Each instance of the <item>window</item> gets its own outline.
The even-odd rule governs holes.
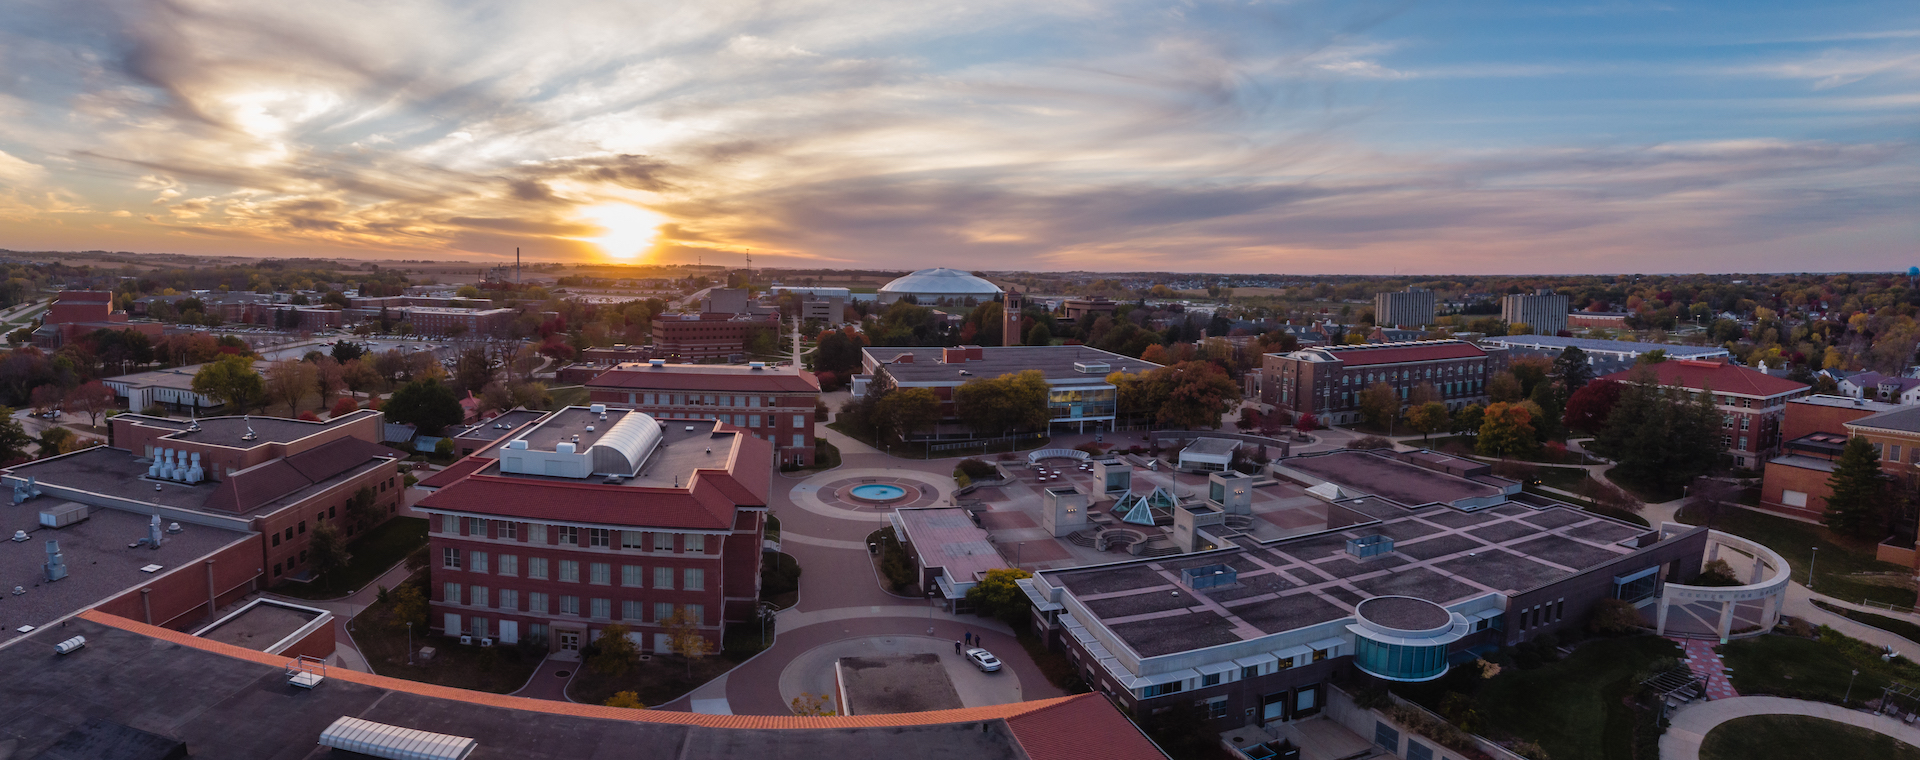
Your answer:
[[[488,556],[486,552],[480,551],[470,551],[468,554],[468,571],[479,573],[488,573]]]
[[[498,538],[505,540],[517,540],[518,528],[518,523],[510,521],[495,521],[498,528]]]
[[[674,575],[673,568],[667,567],[656,567],[654,570],[654,576],[653,587],[657,589],[673,589]]]
[[[628,621],[641,621],[643,613],[642,603],[638,601],[628,600],[623,600],[621,604],[621,619]]]
[[[621,531],[621,546],[624,549],[635,550],[645,550],[644,533],[639,531]]]
[[[489,535],[487,528],[487,520],[483,518],[470,517],[467,521],[467,535],[478,536],[483,537]]]
[[[273,567],[273,577],[279,577],[282,573],[282,563],[275,563]]]
[[[755,428],[761,427],[761,415],[755,414],[751,415],[748,415],[748,427]]]
[[[803,434],[797,433],[793,435],[793,440],[792,447],[805,447],[805,435]]]
[[[548,544],[547,531],[547,526],[544,524],[529,524],[528,528],[529,536],[529,542],[537,544]]]
[[[443,569],[450,569],[457,570],[461,569],[461,564],[460,549],[453,547],[447,547],[443,549]]]
[[[1887,458],[1889,461],[1897,463],[1901,461],[1901,452],[1902,446],[1895,444],[1888,447],[1889,454]]]
[[[518,611],[518,591],[510,589],[502,589],[498,595],[498,609]]]
[[[306,531],[306,522],[301,520],[298,524],[298,533],[303,535]]]
[[[579,542],[579,532],[577,527],[569,526],[558,526],[558,541],[560,545],[567,546],[578,546]]]
[[[1182,690],[1183,683],[1178,681],[1170,683],[1146,686],[1142,691],[1142,698],[1151,698],[1176,693]]]
[[[654,622],[664,622],[673,616],[673,604],[668,602],[654,602]]]
[[[1241,668],[1240,678],[1243,680],[1250,679],[1259,676],[1259,666],[1250,666]]]
[[[1203,674],[1200,680],[1200,686],[1204,687],[1217,685],[1221,682],[1222,674],[1218,673]]]
[[[285,529],[284,537],[288,540],[291,540],[293,537],[293,527],[289,527]]]
[[[623,565],[621,586],[641,588],[645,587],[643,568],[637,565]]]
[[[539,557],[529,557],[527,564],[527,577],[531,579],[544,580],[548,579],[548,559]]]
[[[652,547],[654,551],[665,551],[670,552],[674,550],[674,534],[657,532],[652,534]]]
[[[597,619],[607,619],[611,617],[611,605],[610,600],[602,598],[594,598],[590,600],[590,617]]]
[[[540,592],[528,592],[528,612],[543,615],[550,613],[550,604],[547,594]]]
[[[559,560],[559,574],[557,580],[561,582],[570,582],[575,583],[579,582],[579,562],[572,560]]]
[[[685,568],[683,575],[683,590],[698,591],[704,590],[704,570],[697,568]]]
[[[459,518],[451,515],[441,515],[441,526],[440,531],[443,533],[458,533]]]
[[[579,601],[579,596],[563,595],[559,597],[559,613],[565,615],[572,615],[576,616],[580,614]]]
[[[487,587],[479,586],[478,585],[469,587],[469,598],[468,603],[474,606],[480,607],[484,607],[488,606],[489,593]]]
[[[705,553],[705,535],[694,534],[690,534],[685,537],[683,551],[690,553]]]
[[[504,554],[497,557],[498,574],[505,576],[513,576],[517,575],[517,556]]]
[[[1375,743],[1379,746],[1397,752],[1399,745],[1399,731],[1385,722],[1376,721]]]
[[[687,618],[695,625],[704,625],[704,605],[700,604],[686,604],[682,608]]]
[[[1433,760],[1434,756],[1433,749],[1409,737],[1406,755],[1406,760]]]
[[[1228,697],[1221,696],[1195,703],[1202,711],[1207,719],[1214,720],[1226,718]]]
[[[461,588],[460,584],[452,582],[447,582],[443,584],[443,596],[442,601],[449,604],[460,604]]]
[[[611,565],[608,563],[596,563],[589,564],[589,582],[596,585],[611,585]]]
[[[608,548],[610,543],[610,535],[611,531],[606,529],[588,529],[589,548]]]
[[[279,546],[282,540],[280,534],[276,532],[272,537],[272,546]]]
[[[798,428],[805,427],[805,415],[793,415],[793,427]]]

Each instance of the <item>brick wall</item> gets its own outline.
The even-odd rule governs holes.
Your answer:
[[[230,604],[258,589],[261,535],[255,534],[220,549],[207,557],[183,565],[140,586],[98,605],[100,611],[137,621],[177,630],[188,630],[210,618],[207,559],[212,559],[213,586],[218,595],[218,607]],[[151,589],[151,593],[143,594],[141,589]]]
[[[1760,506],[1765,509],[1803,517],[1819,518],[1824,515],[1830,490],[1828,483],[1832,473],[1770,462],[1765,467]],[[1790,490],[1807,494],[1805,507],[1794,507],[1786,505],[1784,494]]]

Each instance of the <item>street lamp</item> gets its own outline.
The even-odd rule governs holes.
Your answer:
[[[1843,706],[1846,706],[1850,704],[1850,694],[1852,686],[1860,671],[1856,669],[1852,669],[1849,684],[1843,700]]]
[[[1818,546],[1812,547],[1812,553],[1809,565],[1807,587],[1812,590],[1814,583],[1814,566],[1817,561],[1817,554]]]
[[[407,621],[408,639],[408,663],[410,666],[414,664],[414,651],[411,642],[411,621]]]

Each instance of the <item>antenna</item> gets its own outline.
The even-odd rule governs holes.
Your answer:
[[[244,441],[250,441],[258,439],[257,433],[251,428],[250,419],[250,415],[244,415],[243,418],[246,424],[247,432],[240,438]]]
[[[517,285],[521,284],[521,249],[516,246],[515,280],[515,284]]]
[[[189,410],[191,415],[190,424],[187,429],[188,432],[199,432],[201,429],[197,422],[197,404]]]

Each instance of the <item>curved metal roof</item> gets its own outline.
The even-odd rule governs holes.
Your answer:
[[[896,279],[881,287],[878,292],[901,295],[910,294],[994,296],[1002,292],[999,287],[984,279],[975,276],[965,271],[947,268],[931,268],[917,271]]]

